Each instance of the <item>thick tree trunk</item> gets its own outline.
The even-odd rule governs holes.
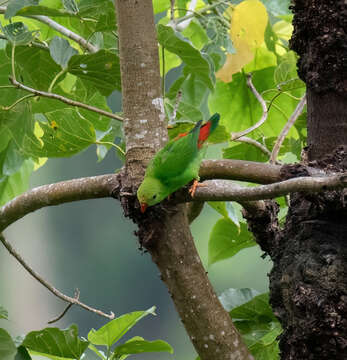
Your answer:
[[[270,253],[275,265],[270,276],[271,303],[282,324],[284,331],[280,338],[281,359],[289,360],[314,359],[347,359],[347,224],[346,191],[330,191],[323,194],[313,195],[294,194],[291,198],[289,211],[284,229],[271,239],[273,246]],[[291,47],[300,54],[299,73],[307,85],[308,131],[308,155],[309,165],[323,168],[327,171],[347,171],[347,78],[346,74],[347,54],[347,4],[345,0],[297,0],[293,6],[294,16],[294,32],[291,42]],[[296,175],[300,177],[300,169]]]
[[[158,206],[148,209],[145,214],[141,214],[135,196],[132,196],[143,177],[145,166],[154,153],[167,139],[166,125],[161,94],[158,55],[158,45],[156,39],[152,0],[115,0],[119,32],[125,136],[127,145],[126,170],[121,175],[121,187],[120,196],[125,215],[131,217],[139,227],[137,234],[142,246],[148,250],[161,272],[161,277],[166,284],[191,340],[202,360],[253,360],[232,323],[230,316],[223,308],[215,294],[200,260],[191,235],[185,205],[169,206],[165,208]]]

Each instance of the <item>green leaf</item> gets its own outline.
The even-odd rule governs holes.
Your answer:
[[[274,0],[263,0],[263,2],[267,9],[272,15],[277,17],[280,15],[290,14],[291,12],[289,8],[290,2],[290,0],[280,0],[282,1]]]
[[[200,111],[196,108],[188,103],[181,101],[180,102],[178,107],[176,110],[176,115],[175,119],[171,119],[176,123],[175,130],[170,133],[173,134],[177,132],[185,132],[180,130],[180,125],[177,124],[190,123],[194,123],[202,119],[202,115]],[[168,117],[172,117],[175,105],[171,103],[168,99],[165,99],[165,105],[164,103],[165,108],[168,113]]]
[[[61,37],[55,36],[49,44],[50,54],[54,61],[63,68],[66,69],[69,61],[72,56],[78,54],[77,50],[70,46],[69,42]]]
[[[93,33],[103,31],[116,31],[117,28],[115,12],[114,1],[110,0],[81,0],[79,4],[79,16],[83,18],[93,19],[93,21],[85,22],[85,31],[82,31],[82,35],[89,38]]]
[[[102,355],[104,354],[100,352],[93,344],[89,344],[88,348],[94,352],[100,359],[105,360],[106,360],[106,356]]]
[[[16,355],[15,360],[32,360],[32,359],[27,349],[23,346],[19,346],[17,350],[17,354]]]
[[[114,352],[117,356],[130,354],[135,354],[151,352],[164,352],[173,353],[173,349],[167,342],[160,340],[151,341],[141,340],[132,340],[134,341],[129,341],[122,345],[116,347]]]
[[[244,143],[233,143],[236,144],[232,146],[227,148],[223,149],[223,158],[228,159],[249,160],[259,162],[266,162],[270,159],[268,155],[263,153],[260,149],[250,144]]]
[[[260,104],[248,87],[246,83],[246,76],[242,73],[233,74],[233,80],[229,83],[225,83],[221,81],[217,81],[216,88],[209,98],[209,106],[211,113],[218,112],[221,116],[220,124],[225,126],[228,132],[236,132],[244,130],[255,124],[261,117],[263,112]],[[252,134],[253,137],[260,137],[260,132],[267,137],[277,137],[280,132],[297,105],[297,100],[284,95],[278,97],[274,100],[265,123]],[[260,94],[265,90],[274,89],[274,91],[268,92],[264,95],[264,99],[270,101],[278,91],[274,82],[274,74],[275,68],[273,67],[253,72],[253,84]],[[297,137],[296,130],[292,128],[288,135]],[[296,96],[301,96],[302,89],[298,89],[292,94]]]
[[[8,19],[16,15],[19,10],[25,7],[33,5],[38,5],[39,1],[40,0],[10,0],[7,5],[7,7],[5,13],[5,19]]]
[[[59,65],[57,65],[51,57],[49,52],[35,47],[23,46],[17,46],[15,52],[15,56],[17,71],[17,78],[21,78],[22,80],[27,86],[31,86],[40,90],[47,90],[51,82],[55,76],[61,69]],[[9,49],[7,49],[8,53]]]
[[[251,234],[247,229],[247,226],[243,223],[241,223],[240,228],[236,227],[231,220],[223,218],[217,221],[217,222],[214,226],[210,235],[208,250],[208,259],[209,266],[219,261],[232,257],[244,248],[251,247],[256,245]]]
[[[165,11],[169,9],[170,7],[170,0],[153,0],[153,6],[154,14],[160,13]]]
[[[190,23],[188,27],[187,27],[182,31],[182,35],[190,40],[191,42],[197,49],[201,50],[202,47],[208,42],[208,38],[206,34],[206,32],[200,24],[199,22],[193,19]]]
[[[208,139],[208,143],[213,144],[225,143],[226,142],[230,139],[230,136],[223,125],[219,125],[211,135]]]
[[[14,22],[2,27],[0,23],[0,27],[4,34],[10,42],[16,46],[30,43],[33,39],[33,37],[32,32],[30,32],[25,24],[21,22]]]
[[[242,305],[248,302],[254,298],[255,296],[260,295],[258,291],[253,289],[247,288],[237,289],[232,288],[225,290],[219,297],[219,299],[225,309],[229,312],[233,309]]]
[[[8,317],[8,313],[6,309],[4,307],[0,306],[0,319],[6,319],[7,321]]]
[[[79,10],[78,7],[77,2],[76,4],[75,0],[63,0],[63,5],[65,9],[69,12],[74,13],[72,14],[77,14]]]
[[[108,96],[115,90],[121,90],[120,68],[118,56],[106,50],[101,50],[96,53],[84,55],[76,55],[72,56],[68,64],[68,71],[74,75],[93,84],[103,96]]]
[[[92,344],[97,345],[105,345],[109,347],[115,343],[128,331],[140,320],[144,317],[150,314],[155,315],[155,306],[145,311],[139,311],[125,314],[109,322],[98,330],[92,329],[88,334],[88,339]]]
[[[11,140],[8,144],[7,148],[2,152],[0,154],[0,164],[1,168],[0,175],[3,176],[7,176],[11,175],[15,173],[19,170],[23,163],[24,159],[23,155],[19,152],[18,148],[13,140]]]
[[[70,359],[79,359],[88,346],[89,342],[78,337],[78,329],[77,325],[71,325],[67,330],[61,330],[57,328],[48,328],[38,331],[33,331],[27,334],[23,342],[23,345],[30,350],[46,355],[50,355]]]
[[[11,337],[5,329],[0,328],[0,359],[3,360],[15,360],[15,356],[17,352],[17,349]]]
[[[40,15],[54,17],[74,17],[75,15],[70,12],[62,10],[63,9],[56,9],[44,6],[28,6],[19,10],[17,13],[18,16],[23,16]]]
[[[243,339],[256,360],[275,360],[279,359],[279,352],[277,338],[280,334],[282,330],[280,324],[274,315],[270,306],[268,293],[255,296],[253,299],[237,307],[233,308],[230,312],[232,318]]]
[[[94,126],[88,120],[83,117],[73,108],[67,108],[65,109],[59,109],[36,115],[36,127],[37,131],[36,135],[26,136],[23,142],[23,149],[28,155],[38,157],[65,157],[70,156],[95,143],[96,138]]]
[[[256,296],[250,301],[242,305],[232,309],[230,312],[230,314],[234,321],[249,321],[260,324],[266,322],[276,321],[277,320],[273,313],[271,308],[269,304],[269,293],[265,293]]]
[[[230,219],[237,227],[240,227],[239,221],[236,212],[235,208],[233,206],[232,202],[212,201],[207,203],[209,204],[209,205],[226,219]]]
[[[180,34],[176,32],[170,27],[159,24],[157,28],[158,34],[158,40],[161,45],[165,47],[165,49],[179,56],[186,65],[189,72],[198,76],[201,81],[203,81],[206,86],[212,90],[214,87],[214,79],[212,74],[210,62],[207,59],[207,55],[202,55],[198,49],[191,45],[187,39],[183,38]]]
[[[28,189],[29,185],[29,179],[32,172],[34,168],[33,162],[30,160],[26,160],[18,171],[9,176],[3,176],[0,181],[0,206],[6,203],[10,200],[19,195]]]

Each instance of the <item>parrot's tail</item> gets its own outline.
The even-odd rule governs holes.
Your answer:
[[[201,126],[198,141],[198,148],[201,148],[204,143],[208,138],[210,135],[216,128],[220,119],[220,115],[217,113],[211,116],[211,117],[205,124]]]

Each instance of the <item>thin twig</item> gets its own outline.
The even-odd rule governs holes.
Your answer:
[[[271,155],[271,153],[266,146],[260,143],[254,139],[244,136],[243,136],[239,138],[235,140],[235,141],[249,144],[254,146],[261,150],[264,154],[270,157]]]
[[[248,134],[256,129],[262,125],[266,120],[268,115],[268,111],[267,106],[265,101],[255,88],[252,82],[252,74],[247,74],[247,84],[261,105],[263,110],[263,113],[261,119],[255,124],[251,127],[243,131],[236,133],[232,133],[231,135],[231,139],[232,141],[237,139]]]
[[[40,96],[55,99],[72,106],[74,106],[86,109],[100,114],[107,117],[118,120],[119,121],[123,121],[123,118],[115,114],[111,113],[90,105],[76,101],[54,93],[46,92],[32,88],[29,87],[19,82],[12,77],[10,77],[10,82],[16,87],[32,93],[36,95],[36,96]]]
[[[1,233],[0,235],[0,240],[5,247],[8,251],[27,271],[32,276],[51,292],[53,294],[57,297],[71,304],[75,304],[85,309],[101,316],[105,317],[109,319],[114,319],[115,316],[113,312],[110,312],[110,314],[107,314],[101,311],[91,307],[81,302],[77,298],[72,298],[62,293],[50,284],[45,280],[27,264],[24,260],[19,254],[4,237]]]
[[[18,99],[12,104],[8,106],[4,106],[3,105],[2,110],[6,111],[10,110],[18,104],[23,101],[29,98],[37,96],[33,94],[28,94],[30,95],[27,95],[23,97]]]
[[[87,49],[89,52],[94,53],[98,51],[99,49],[95,46],[90,43],[86,40],[84,38],[63,26],[46,16],[40,15],[30,15],[26,16],[24,15],[19,15],[17,16],[21,16],[34,19],[39,21],[47,25],[53,29],[79,44],[82,48]],[[7,6],[0,6],[0,14],[4,14],[6,10]]]
[[[272,151],[270,158],[270,163],[274,163],[276,160],[282,144],[289,131],[301,113],[306,103],[306,93],[301,99],[293,113],[285,125],[277,139]]]

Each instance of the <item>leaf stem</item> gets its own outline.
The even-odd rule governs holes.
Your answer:
[[[95,141],[95,144],[100,145],[109,145],[115,148],[119,151],[124,155],[125,155],[125,153],[123,149],[119,146],[118,145],[111,142]]]
[[[58,72],[52,81],[48,89],[48,92],[51,93],[54,86],[60,76],[64,74],[67,70],[65,69],[63,69],[59,72]]]
[[[14,79],[15,80],[16,80],[15,69],[15,64],[14,60],[15,52],[15,46],[13,43],[12,45],[11,58],[12,72],[12,76]]]
[[[12,85],[2,85],[1,87],[0,85],[0,89],[12,88],[16,88]]]
[[[263,113],[259,121],[255,124],[249,128],[240,132],[234,133],[231,134],[231,141],[235,140],[248,134],[261,126],[266,120],[268,116],[268,109],[265,101],[261,95],[259,93],[254,86],[252,82],[252,74],[248,74],[246,75],[247,79],[247,84],[250,89],[262,107],[263,111]]]
[[[163,99],[165,99],[165,50],[164,46],[160,47],[162,48],[162,89]]]
[[[33,94],[28,94],[30,95],[27,95],[17,100],[12,104],[8,106],[4,106],[3,105],[2,110],[6,111],[10,110],[18,104],[23,101],[27,99],[28,98],[37,96]]]

